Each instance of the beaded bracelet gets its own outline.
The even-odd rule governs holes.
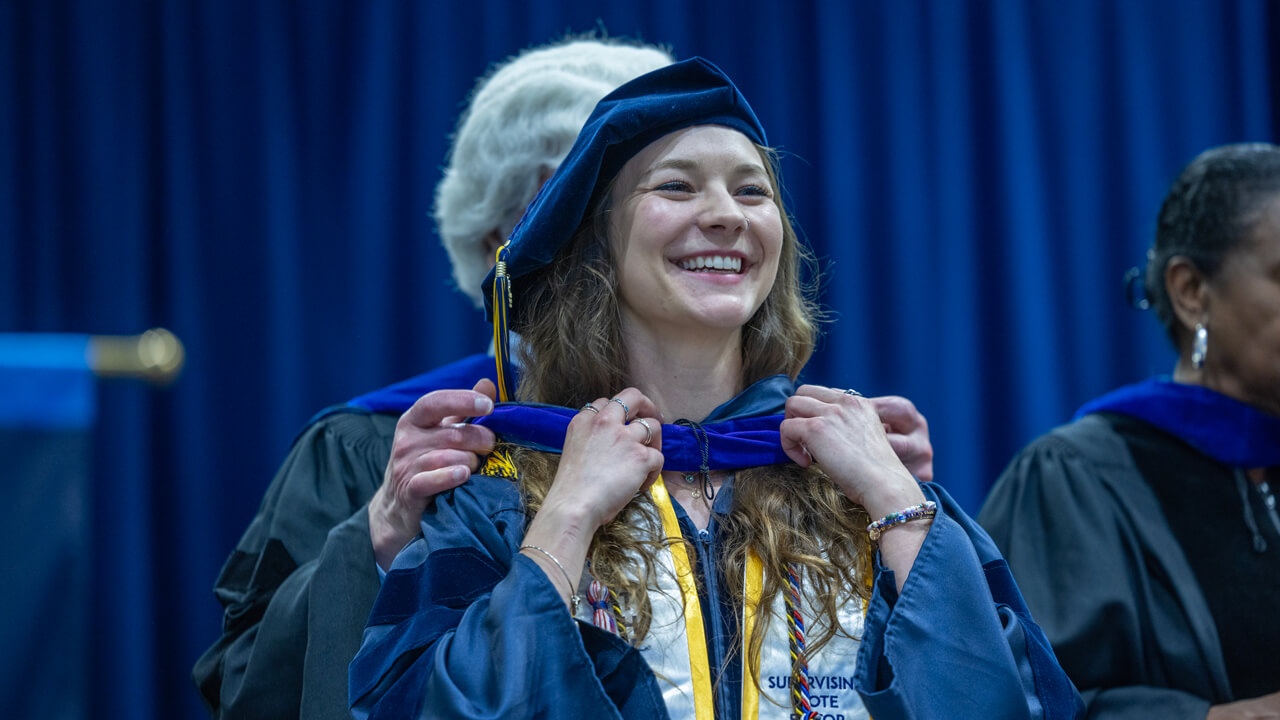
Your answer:
[[[581,600],[581,596],[575,592],[575,588],[564,566],[556,557],[546,550],[538,546],[525,544],[521,546],[519,550],[531,549],[540,552],[550,559],[563,573],[569,586],[570,594],[570,604],[571,614],[576,617]]]
[[[935,501],[926,501],[922,503],[888,515],[881,519],[870,524],[867,529],[871,540],[876,541],[884,531],[896,526],[915,520],[933,518],[937,511]]]

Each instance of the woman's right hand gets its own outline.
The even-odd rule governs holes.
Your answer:
[[[627,388],[611,398],[598,398],[578,412],[569,425],[558,472],[539,513],[565,514],[582,522],[584,531],[590,534],[614,518],[633,497],[653,483],[660,474],[663,465],[661,422],[654,404],[636,388]]]
[[[568,605],[579,585],[588,547],[598,528],[613,519],[627,503],[659,477],[663,463],[661,449],[661,421],[653,403],[635,388],[628,388],[611,398],[599,398],[580,410],[569,424],[557,474],[540,508],[527,529],[520,552],[542,568]],[[567,586],[560,578],[566,576]]]

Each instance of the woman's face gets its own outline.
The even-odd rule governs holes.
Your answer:
[[[630,159],[620,172],[613,188],[610,240],[617,263],[623,329],[645,331],[652,337],[671,337],[675,334],[740,329],[763,303],[775,281],[783,238],[782,222],[764,163],[755,146],[742,133],[720,126],[696,126],[664,136]]]
[[[1225,257],[1219,271],[1208,285],[1208,318],[1209,340],[1204,369],[1205,384],[1280,417],[1280,194],[1276,194],[1264,207],[1249,236]]]

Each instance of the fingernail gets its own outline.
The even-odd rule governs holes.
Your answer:
[[[481,396],[475,400],[475,410],[477,415],[482,415],[489,414],[493,409],[493,403],[491,399]]]

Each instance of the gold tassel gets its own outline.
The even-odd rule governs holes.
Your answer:
[[[513,303],[509,277],[507,273],[507,265],[504,259],[508,244],[503,244],[495,253],[495,278],[492,301],[495,357],[496,366],[497,386],[500,402],[509,402],[513,396],[506,373],[509,353],[509,340],[508,313]]]

